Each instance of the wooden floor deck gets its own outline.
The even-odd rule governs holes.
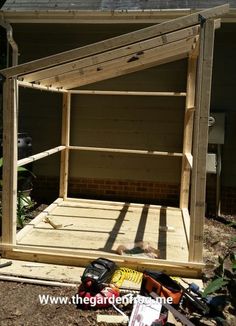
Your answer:
[[[32,221],[23,229],[17,234],[17,245],[34,246],[69,249],[87,252],[112,253],[114,253],[119,245],[131,244],[138,241],[147,241],[155,248],[160,250],[160,259],[183,261],[188,261],[188,248],[182,214],[181,210],[177,208],[166,207],[143,204],[121,203],[90,200],[70,199],[64,201],[57,201]],[[49,224],[44,221],[47,216],[53,223],[62,225],[60,229],[55,229]]]

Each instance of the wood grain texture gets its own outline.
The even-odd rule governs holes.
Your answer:
[[[15,244],[17,217],[17,110],[18,112],[17,103],[18,102],[17,95],[17,81],[14,79],[6,79],[3,86],[3,155],[4,159],[3,164],[3,182],[2,205],[2,242],[6,244]]]
[[[56,203],[50,210],[46,210],[47,216],[56,224],[62,224],[62,228],[55,230],[49,224],[44,222],[41,218],[31,222],[34,228],[28,229],[24,236],[19,238],[18,245],[39,246],[43,245],[47,247],[64,248],[81,251],[79,250],[94,252],[98,251],[100,255],[104,252],[113,253],[120,244],[130,243],[140,241],[147,241],[155,248],[159,248],[166,252],[166,257],[159,257],[163,259],[174,260],[179,256],[182,260],[187,261],[188,254],[187,245],[181,210],[176,208],[166,208],[149,205],[135,205],[131,204],[93,201],[89,202],[77,200],[70,200]],[[166,214],[165,226],[160,224],[160,214]],[[164,231],[163,230],[167,226],[171,227],[172,232]],[[162,231],[158,230],[162,225]]]
[[[188,161],[188,156],[191,156],[192,150],[193,133],[194,111],[191,109],[195,107],[195,93],[196,83],[197,61],[197,57],[196,55],[193,57],[189,56],[188,62],[187,85],[187,92],[185,108],[184,126],[183,145],[183,153],[184,155],[182,161],[181,181],[180,198],[180,208],[188,208],[189,206],[190,179],[192,164],[190,164],[192,160]]]
[[[191,184],[191,201],[190,214],[191,218],[190,231],[190,241],[189,260],[198,262],[203,260],[203,235],[205,211],[206,178],[206,158],[208,143],[208,121],[210,108],[211,88],[214,41],[214,20],[207,20],[201,33],[200,38],[200,51],[198,67],[196,103],[196,108],[193,150],[193,168]]]
[[[116,48],[137,42],[142,40],[171,32],[183,28],[198,24],[199,20],[199,13],[205,18],[217,17],[229,11],[229,5],[225,5],[219,6],[211,9],[207,9],[187,16],[178,18],[174,20],[165,22],[158,25],[151,26],[141,30],[133,32],[90,45],[85,46],[80,48],[68,51],[55,55],[40,59],[24,64],[19,65],[14,68],[9,68],[1,71],[2,74],[7,77],[20,75],[34,71],[58,65],[70,61],[76,60],[80,58],[98,53],[101,53]]]
[[[66,146],[65,147],[64,152],[63,150],[61,154],[60,173],[60,183],[59,196],[65,199],[67,196],[68,187],[68,183],[69,155],[69,149],[68,149],[70,142],[70,122],[71,100],[71,93],[67,93],[63,95],[62,116],[62,124],[61,139],[62,145]]]

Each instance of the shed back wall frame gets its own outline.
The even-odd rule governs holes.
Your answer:
[[[73,150],[115,152],[127,154],[179,156],[182,160],[180,206],[189,243],[189,258],[187,262],[179,260],[155,260],[143,258],[138,262],[132,257],[107,254],[106,257],[111,258],[119,264],[130,266],[141,269],[149,267],[164,270],[170,273],[193,276],[199,273],[202,267],[203,233],[205,206],[206,160],[208,137],[208,122],[210,103],[212,65],[213,61],[214,35],[215,29],[220,27],[220,20],[214,18],[227,12],[228,4],[170,21],[90,45],[0,71],[5,79],[3,88],[4,116],[3,148],[4,162],[3,171],[2,232],[2,241],[1,248],[3,256],[13,258],[84,265],[100,254],[92,254],[64,249],[46,248],[38,246],[24,246],[17,244],[16,231],[17,173],[17,166],[21,166],[61,151],[61,164],[59,198],[50,206],[49,210],[67,199],[69,151]],[[166,92],[117,92],[107,91],[108,95],[163,96],[186,96],[183,148],[183,153],[174,153],[155,151],[129,150],[116,148],[98,148],[75,146],[70,146],[70,107],[72,94],[101,94],[101,91],[72,90],[74,88],[101,80],[107,79],[144,69],[157,65],[188,57],[187,89],[185,94]],[[59,146],[18,161],[17,162],[18,86],[28,87],[48,91],[63,92],[62,142]],[[26,226],[18,235],[18,239],[26,233],[30,226]],[[43,214],[35,219],[42,220]],[[191,199],[189,196],[191,183]]]

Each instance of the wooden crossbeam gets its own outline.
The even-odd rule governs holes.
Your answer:
[[[56,92],[59,93],[57,92],[65,93],[68,91],[62,88],[49,87],[33,83],[29,82],[22,81],[18,81],[18,85],[25,88],[31,88],[44,91]]]
[[[56,256],[60,255],[66,255],[63,257],[73,257],[73,256],[77,259],[82,259],[86,260],[86,264],[88,263],[87,260],[91,261],[97,258],[97,253],[89,252],[84,252],[80,250],[64,249],[47,246],[47,247],[35,245],[19,245],[5,246],[3,243],[2,247],[0,244],[0,249],[7,250],[12,250],[16,252],[18,251],[35,253],[35,255],[39,254],[47,254],[51,253]],[[153,266],[156,265],[156,267],[163,265],[171,267],[182,267],[188,270],[188,269],[195,268],[200,269],[206,266],[202,263],[188,262],[187,261],[175,260],[157,259],[153,261],[154,260],[149,258],[143,257],[139,257],[138,264],[139,268],[138,269],[139,271],[143,264],[143,269],[147,268],[149,264]],[[103,253],[103,258],[111,259],[115,262],[120,263],[122,267],[129,262],[133,262],[133,267],[135,263],[137,268],[137,257],[127,256],[121,256],[116,254],[108,253]],[[62,259],[57,262],[63,264],[63,260]]]
[[[188,56],[188,54],[194,46],[195,38],[190,38],[190,39],[178,41],[173,43],[145,51],[134,57],[127,56],[114,60],[109,61],[101,65],[94,65],[87,68],[82,69],[75,73],[65,74],[62,81],[58,76],[59,81],[53,83],[52,86],[55,87],[63,87],[66,89],[74,88],[80,86],[111,78],[134,72],[155,66],[159,64],[163,64],[184,58]],[[43,81],[42,83],[46,86],[47,86]]]
[[[172,152],[155,151],[141,150],[122,149],[118,148],[104,148],[94,147],[74,146],[69,146],[70,151],[71,150],[84,151],[103,152],[114,153],[133,154],[143,155],[158,156],[167,156],[182,157],[183,155],[182,153]]]
[[[180,40],[193,36],[197,35],[199,32],[199,25],[198,25],[170,33],[166,34],[165,37],[159,36],[146,40],[134,43],[130,45],[113,50],[108,51],[101,54],[94,55],[83,59],[81,59],[52,68],[46,69],[36,72],[21,76],[24,81],[31,82],[38,82],[43,79],[47,79],[47,83],[44,83],[49,85],[53,83],[59,76],[66,73],[79,71],[79,69],[87,67],[95,64],[101,64],[107,61],[119,58],[130,55],[130,56],[134,55],[138,52],[142,51]]]
[[[67,147],[63,146],[60,146],[53,148],[42,152],[34,155],[30,156],[29,157],[18,160],[17,165],[18,166],[22,166],[32,162],[43,158],[59,152],[65,149]]]
[[[125,96],[152,96],[175,97],[184,97],[186,96],[186,92],[162,92],[142,91],[122,91],[96,90],[86,90],[82,89],[80,90],[74,90],[68,91],[72,94],[85,95],[106,95]]]
[[[153,37],[191,26],[199,23],[199,18],[202,17],[205,19],[217,17],[228,12],[230,5],[226,4],[218,7],[208,9],[182,17],[156,25],[152,26],[136,31],[93,44],[61,53],[20,65],[2,70],[1,73],[6,77],[10,77],[22,75],[31,72],[54,66],[88,56],[103,52],[147,39]]]

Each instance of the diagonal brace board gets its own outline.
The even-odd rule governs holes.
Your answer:
[[[63,63],[68,62],[99,53],[103,53],[103,52],[147,39],[191,26],[199,23],[199,14],[206,19],[217,17],[228,12],[229,10],[229,5],[225,4],[214,8],[204,10],[187,16],[181,17],[171,21],[164,22],[158,25],[151,26],[146,28],[123,35],[82,47],[40,59],[3,70],[0,72],[6,77],[10,77],[22,75],[31,72],[58,65]]]

